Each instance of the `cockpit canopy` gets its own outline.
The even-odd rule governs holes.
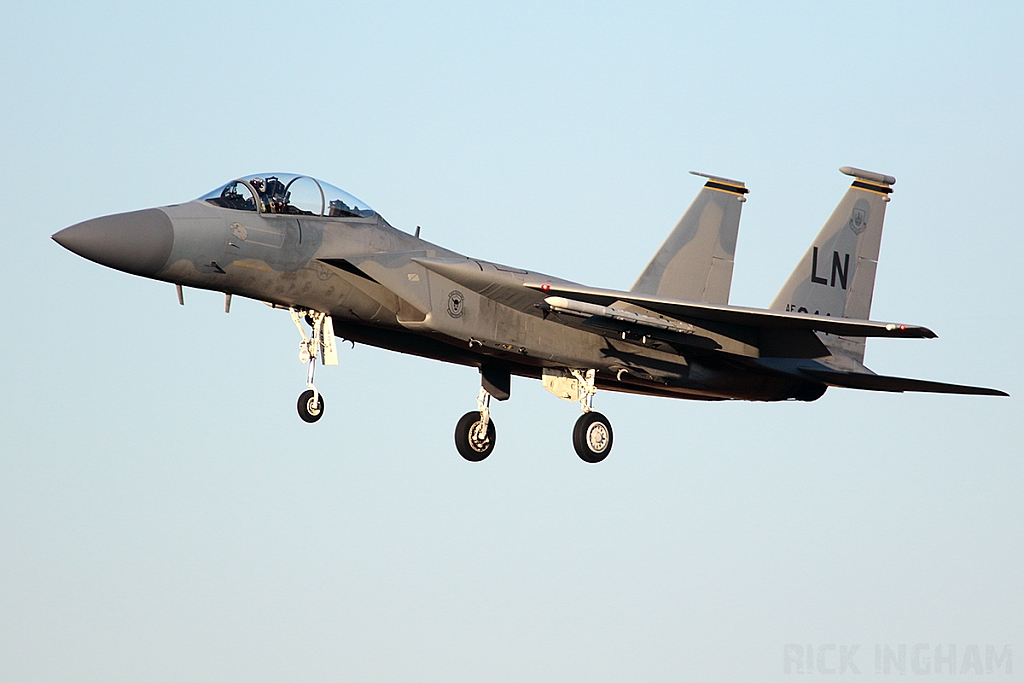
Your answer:
[[[375,215],[375,211],[363,202],[341,189],[308,176],[283,173],[257,174],[234,180],[199,198],[210,203],[224,208],[265,213],[335,217],[369,217]]]

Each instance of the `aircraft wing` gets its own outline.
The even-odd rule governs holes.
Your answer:
[[[685,322],[712,322],[761,329],[794,330],[809,330],[844,336],[866,337],[933,338],[938,336],[928,328],[913,325],[822,316],[802,313],[750,308],[689,301],[574,285],[527,282],[523,286],[549,296],[606,307],[620,301],[636,305]]]

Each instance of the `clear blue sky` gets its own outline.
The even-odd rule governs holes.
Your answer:
[[[700,3],[126,3],[5,3],[0,48],[0,166],[4,179],[0,410],[0,681],[793,681],[783,670],[785,644],[855,646],[862,677],[874,677],[874,645],[1014,646],[1014,681],[1024,672],[1024,527],[1020,279],[1024,76],[1024,10],[1019,3]],[[475,405],[476,371],[357,346],[318,377],[329,411],[314,427],[299,421],[293,404],[305,380],[288,314],[240,299],[226,316],[219,295],[189,290],[180,308],[171,286],[101,268],[59,248],[48,235],[89,217],[190,200],[239,175],[271,170],[311,173],[364,198],[393,224],[462,252],[610,288],[629,286],[701,185],[690,169],[743,179],[751,189],[741,225],[732,301],[767,306],[847,186],[842,164],[897,176],[888,212],[872,315],[930,326],[936,341],[872,340],[866,362],[881,373],[1000,387],[1013,398],[869,394],[834,389],[815,404],[695,403],[599,393],[598,406],[615,424],[616,450],[601,466],[584,466],[573,453],[569,434],[578,408],[547,395],[536,382],[515,379],[512,400],[497,406],[498,450],[481,465],[462,462],[451,443],[455,420]]]

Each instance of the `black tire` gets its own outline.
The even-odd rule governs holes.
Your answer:
[[[611,451],[613,442],[613,433],[609,420],[602,414],[595,412],[589,412],[582,415],[576,423],[573,432],[573,445],[579,457],[587,463],[597,463],[603,461]]]
[[[481,440],[472,438],[481,420],[480,414],[477,410],[467,413],[458,421],[455,431],[455,441],[458,452],[466,460],[472,462],[478,462],[483,460],[493,452],[496,441],[496,430],[493,418],[489,419],[485,439]]]
[[[302,420],[308,423],[313,423],[317,421],[322,417],[325,407],[324,397],[322,393],[319,394],[319,399],[316,405],[313,404],[314,394],[313,390],[305,390],[299,397],[297,403],[298,414]]]

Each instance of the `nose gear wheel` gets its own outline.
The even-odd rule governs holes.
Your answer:
[[[306,390],[298,397],[297,408],[300,418],[307,423],[313,423],[319,420],[323,415],[325,404],[323,395],[316,393],[312,390]]]

